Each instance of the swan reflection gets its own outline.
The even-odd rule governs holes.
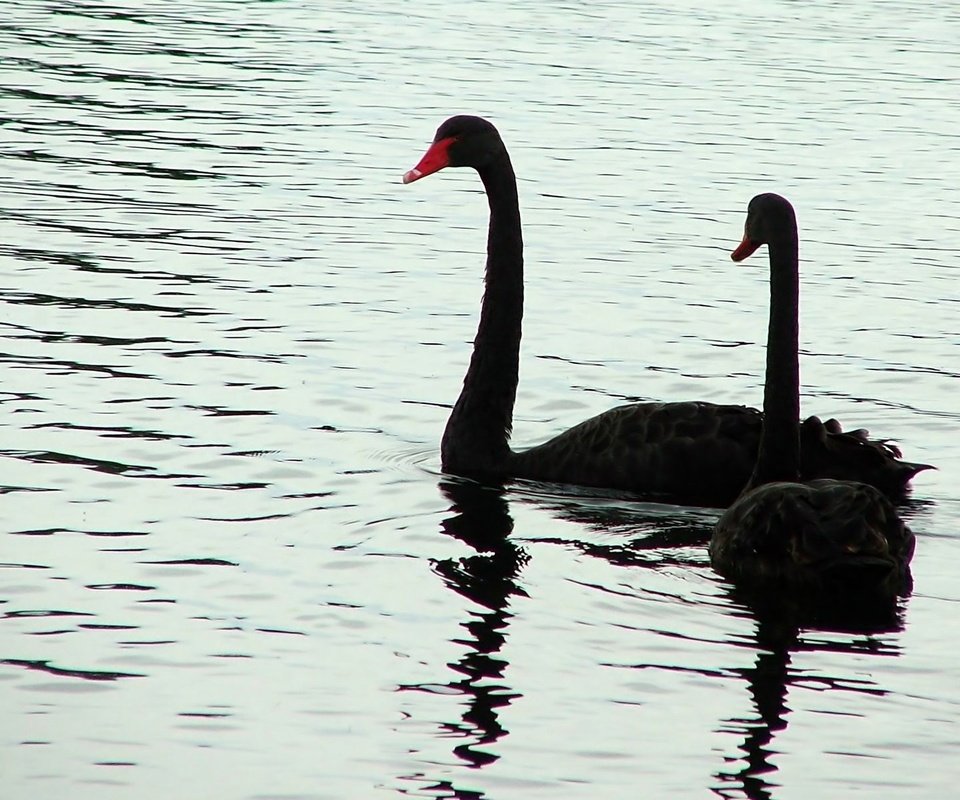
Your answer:
[[[811,681],[811,676],[792,666],[792,654],[809,652],[831,652],[896,656],[901,653],[898,646],[883,638],[882,634],[900,632],[903,628],[902,603],[894,599],[886,606],[867,609],[826,607],[797,602],[796,598],[746,592],[730,587],[729,592],[732,600],[746,610],[756,621],[755,639],[757,655],[753,666],[727,671],[746,682],[753,709],[752,715],[727,719],[719,726],[721,732],[739,735],[738,755],[725,757],[725,766],[714,774],[717,783],[711,790],[719,797],[771,800],[778,785],[774,779],[777,768],[772,759],[780,752],[774,747],[775,736],[788,727],[790,687]],[[815,676],[816,683],[829,690],[883,695],[884,690],[868,679],[854,681],[826,676],[818,672]],[[813,638],[817,631],[842,634],[828,639]]]
[[[441,531],[467,545],[475,551],[474,555],[434,560],[433,568],[449,588],[477,605],[460,625],[463,631],[453,641],[464,648],[463,656],[447,665],[456,676],[445,684],[422,684],[401,686],[402,690],[460,695],[465,701],[459,720],[441,723],[441,731],[459,742],[453,749],[454,755],[469,767],[480,768],[500,758],[492,747],[509,732],[499,722],[499,710],[520,696],[504,682],[508,661],[500,655],[506,642],[508,626],[512,616],[509,610],[511,595],[527,596],[516,580],[529,556],[509,538],[514,527],[502,486],[484,486],[470,482],[444,479],[439,484],[440,490],[451,502],[449,515],[441,523]],[[439,797],[478,798],[483,794],[458,788],[445,780],[423,788]]]

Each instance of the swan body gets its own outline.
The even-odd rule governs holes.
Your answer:
[[[673,502],[724,507],[736,498],[751,475],[760,440],[763,416],[754,408],[705,402],[637,403],[617,407],[585,421],[535,448],[517,452],[508,446],[518,379],[523,302],[523,246],[516,178],[505,146],[495,126],[479,117],[457,115],[443,122],[422,160],[402,177],[407,184],[447,167],[465,166],[475,168],[484,186],[490,209],[484,296],[473,352],[460,395],[448,420],[441,443],[441,463],[446,472],[480,478],[521,478],[624,490]],[[904,495],[909,479],[926,466],[902,461],[894,445],[867,439],[864,431],[844,433],[837,422],[810,418],[803,423],[803,473],[805,477],[860,478],[896,499]]]
[[[893,596],[904,591],[910,584],[909,564],[915,548],[915,537],[897,514],[896,509],[878,490],[864,483],[820,479],[808,482],[771,482],[755,488],[733,504],[720,518],[710,542],[711,564],[730,580],[774,587],[779,591],[789,589],[852,592],[861,595]]]
[[[831,479],[805,480],[801,468],[802,428],[797,422],[799,408],[798,325],[799,276],[796,220],[791,204],[779,195],[763,194],[751,200],[743,243],[732,254],[739,262],[765,242],[769,247],[771,278],[770,324],[768,334],[763,426],[757,458],[749,482],[740,497],[722,514],[711,537],[709,552],[713,568],[731,580],[775,587],[778,591],[790,587],[848,593],[858,597],[879,595],[890,598],[906,590],[910,581],[908,565],[914,553],[915,537],[899,517],[892,503],[877,489],[862,482]]]

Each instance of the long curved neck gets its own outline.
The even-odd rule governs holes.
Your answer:
[[[798,357],[799,275],[797,230],[794,224],[768,244],[770,263],[770,308],[766,360],[766,374],[763,406],[764,420],[757,461],[747,489],[774,481],[798,481],[800,472],[799,420],[799,362]]]
[[[463,473],[496,473],[502,470],[510,456],[509,439],[519,373],[519,353],[523,308],[523,250],[516,178],[508,155],[504,152],[500,157],[478,171],[485,188],[490,208],[484,293],[473,352],[460,396],[447,423],[441,445],[442,464],[445,470]]]

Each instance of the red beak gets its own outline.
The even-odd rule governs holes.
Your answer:
[[[737,248],[731,253],[731,259],[737,263],[745,259],[757,250],[761,246],[762,242],[749,239],[746,235]]]
[[[404,174],[402,180],[404,184],[410,183],[440,170],[450,165],[448,149],[457,137],[448,137],[434,142],[415,167]]]

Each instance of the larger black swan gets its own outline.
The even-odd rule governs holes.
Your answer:
[[[768,245],[770,266],[770,306],[762,428],[759,451],[752,474],[741,496],[720,517],[708,547],[714,569],[733,580],[774,585],[778,592],[797,583],[805,589],[823,588],[850,593],[856,599],[877,594],[891,598],[909,585],[908,565],[914,552],[915,537],[900,519],[892,503],[873,487],[863,483],[825,479],[804,481],[801,470],[799,410],[798,317],[799,288],[798,239],[794,209],[787,200],[777,194],[760,194],[749,203],[743,243],[731,254],[736,262],[744,259],[764,243]]]
[[[637,403],[617,407],[583,422],[539,446],[519,452],[511,451],[509,441],[518,378],[523,300],[523,245],[516,179],[508,152],[495,126],[476,116],[454,116],[440,125],[433,142],[419,163],[402,177],[407,184],[447,167],[474,167],[486,190],[490,211],[484,296],[473,352],[460,395],[449,418],[441,443],[442,468],[447,472],[481,478],[520,478],[625,490],[680,503],[723,507],[737,498],[753,470],[762,424],[761,413],[752,408],[703,402]],[[811,417],[802,424],[802,474],[805,478],[824,477],[865,480],[896,499],[902,496],[910,479],[925,466],[897,460],[900,453],[890,444],[866,440],[865,432],[841,433],[837,423]]]

